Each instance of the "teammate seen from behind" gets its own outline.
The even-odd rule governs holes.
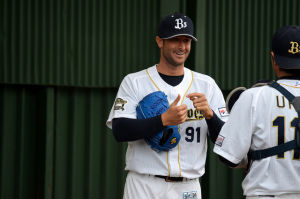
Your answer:
[[[286,26],[279,29],[274,35],[272,40],[271,61],[277,80],[266,85],[249,89],[243,92],[233,106],[228,120],[224,125],[215,143],[214,152],[236,165],[241,162],[245,156],[249,155],[249,170],[242,184],[244,194],[247,199],[300,199],[300,162],[299,143],[296,138],[300,138],[298,116],[297,112],[300,113],[299,98],[294,96],[300,96],[300,27],[296,26]]]
[[[221,121],[226,119],[225,102],[221,91],[212,78],[206,75],[195,72],[185,67],[185,62],[190,52],[192,40],[197,41],[194,35],[193,21],[188,17],[179,13],[174,13],[161,20],[156,41],[161,53],[159,63],[138,72],[127,75],[123,80],[120,86],[106,125],[111,128],[115,137],[118,142],[129,142],[126,154],[126,165],[125,170],[129,170],[124,190],[124,199],[201,199],[201,192],[199,178],[204,174],[207,148],[207,134],[214,142],[218,135],[215,129]],[[170,141],[170,145],[175,143],[174,147],[166,149],[162,147],[157,150],[153,150],[153,137],[171,127],[173,134],[178,131],[180,135]],[[152,114],[143,114],[147,108],[155,109],[155,116],[147,117]],[[162,105],[159,109],[160,102],[149,97],[156,92],[160,94],[154,98],[161,100]],[[163,105],[165,94],[167,99],[167,105]],[[156,101],[150,105],[146,105],[150,101]]]

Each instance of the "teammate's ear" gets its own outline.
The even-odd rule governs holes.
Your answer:
[[[163,39],[162,39],[158,36],[156,36],[156,42],[159,48],[162,48],[163,46]]]
[[[279,77],[279,69],[280,71],[279,67],[276,62],[274,56],[274,52],[272,51],[270,52],[271,56],[271,61],[273,70],[276,76]]]
[[[272,65],[273,65],[275,61],[274,58],[274,54],[272,50],[270,53],[271,57],[271,61]]]
[[[270,55],[272,67],[274,69],[274,73],[275,71],[274,67],[275,63],[274,54],[272,50],[270,53],[271,57]]]

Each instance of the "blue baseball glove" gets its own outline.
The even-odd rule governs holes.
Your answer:
[[[156,92],[151,93],[144,97],[139,103],[136,108],[137,114],[137,118],[140,119],[144,119],[154,117],[158,115],[160,115],[167,111],[169,107],[169,104],[167,99],[167,95],[160,91],[156,91]],[[148,137],[145,138],[145,141],[150,145],[152,149],[158,152],[163,151],[168,151],[173,148],[176,147],[181,137],[178,130],[178,125],[173,125],[175,126],[167,126],[163,131],[159,132],[154,136]]]

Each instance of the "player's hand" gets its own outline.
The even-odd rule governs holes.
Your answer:
[[[178,94],[177,98],[172,103],[167,111],[161,115],[163,126],[176,125],[180,124],[186,121],[187,117],[187,106],[188,105],[184,104],[177,106],[178,103],[180,99],[181,98],[179,94]]]
[[[209,119],[213,117],[213,112],[209,106],[208,102],[205,95],[202,93],[192,93],[187,95],[187,97],[192,101],[194,106],[197,110],[202,112],[203,116],[207,119]]]

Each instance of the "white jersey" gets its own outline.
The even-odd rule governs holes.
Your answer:
[[[297,124],[297,113],[287,99],[277,90],[269,86],[264,86],[249,89],[243,92],[233,107],[228,120],[223,127],[215,144],[214,152],[222,156],[232,162],[237,164],[246,156],[249,150],[258,150],[273,147],[278,145],[295,139],[295,128]],[[249,172],[246,176],[242,184],[245,196],[266,195],[277,195],[289,193],[300,193],[300,157],[298,152],[291,150],[277,156],[273,156],[259,160],[253,161]],[[300,80],[283,80],[277,80],[281,85],[291,92],[294,96],[300,96]]]
[[[180,176],[188,178],[197,178],[203,175],[205,171],[205,163],[206,159],[207,143],[206,139],[208,130],[206,122],[202,114],[194,108],[192,101],[186,97],[187,94],[197,92],[204,93],[212,110],[222,119],[226,118],[225,104],[223,96],[221,91],[213,79],[206,75],[194,72],[184,67],[184,77],[181,83],[174,87],[166,83],[160,76],[155,65],[150,68],[134,73],[128,75],[123,79],[116,97],[115,103],[110,113],[107,123],[108,127],[112,128],[112,119],[123,117],[136,119],[136,106],[146,95],[159,90],[164,92],[168,97],[170,105],[177,97],[179,93],[181,97],[179,104],[186,104],[188,109],[187,117],[187,121],[179,126],[179,130],[181,139],[177,146],[168,152],[162,152],[158,153],[151,149],[149,145],[142,139],[137,141],[129,142],[126,155],[126,170],[134,171],[141,174],[145,174],[169,176]]]

